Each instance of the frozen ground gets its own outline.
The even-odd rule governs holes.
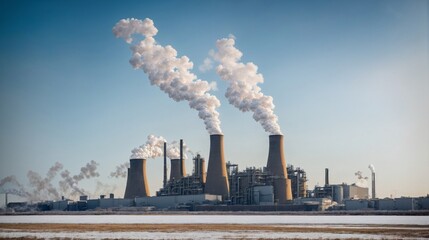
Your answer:
[[[0,223],[58,223],[71,224],[75,223],[100,224],[188,224],[271,224],[306,225],[321,225],[325,224],[342,225],[354,224],[377,225],[429,225],[429,216],[308,216],[302,215],[296,216],[280,215],[30,215],[8,216],[2,215],[0,218]]]
[[[258,231],[253,232],[249,231],[218,232],[209,232],[201,231],[195,232],[191,231],[191,232],[112,232],[86,232],[82,233],[74,232],[0,232],[0,237],[7,238],[14,238],[29,237],[47,239],[51,239],[55,238],[59,239],[63,238],[78,239],[194,239],[198,240],[217,239],[408,239],[403,237],[367,234],[349,234],[327,233],[309,233],[287,232],[264,232]],[[408,238],[412,240],[417,238]]]

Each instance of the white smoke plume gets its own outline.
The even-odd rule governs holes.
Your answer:
[[[129,159],[137,159],[141,158],[145,159],[149,159],[163,156],[163,152],[164,142],[167,142],[165,138],[161,136],[155,136],[151,134],[147,137],[147,141],[139,147],[132,150],[132,154]],[[171,159],[176,159],[180,158],[180,143],[177,141],[173,141],[167,145],[167,157]],[[127,177],[127,170],[130,166],[128,162],[116,166],[116,171],[110,173],[110,176],[114,178],[123,178]],[[193,153],[184,141],[183,146],[183,157],[185,160],[188,159],[187,153],[194,155]]]
[[[154,37],[158,31],[151,19],[140,20],[131,18],[132,19],[121,19],[113,28],[114,36],[123,38],[127,43],[132,44],[133,40],[132,35],[137,34],[143,35],[144,39],[130,47],[133,53],[129,63],[136,69],[141,69],[147,74],[151,84],[157,86],[177,102],[182,101],[187,101],[190,107],[198,111],[198,115],[204,121],[206,128],[210,134],[221,134],[219,115],[216,109],[220,106],[220,101],[208,92],[216,86],[214,84],[197,78],[198,77],[189,71],[193,68],[193,64],[187,56],[177,57],[177,52],[171,45],[162,46],[157,43]]]
[[[167,145],[167,157],[171,159],[179,159],[180,157],[180,143],[176,141],[174,141]],[[183,146],[183,159],[188,159],[188,157],[186,153],[191,153],[190,149],[188,147],[184,141]]]
[[[86,195],[86,191],[82,188],[79,188],[78,185],[80,181],[86,178],[87,179],[100,176],[99,175],[98,171],[97,173],[97,168],[98,164],[96,161],[92,160],[90,162],[85,165],[87,166],[82,167],[80,173],[76,175],[72,176],[71,177],[71,173],[67,170],[61,172],[61,176],[63,180],[62,179],[59,183],[60,187],[63,193],[67,193],[73,196],[82,195]]]
[[[116,178],[123,178],[127,177],[127,170],[130,166],[129,162],[128,162],[121,164],[117,166],[115,171],[110,173],[110,176]]]
[[[146,159],[155,158],[163,155],[163,146],[166,141],[162,136],[160,136],[148,135],[146,143],[137,148],[132,149],[132,154],[129,159]]]
[[[371,164],[367,167],[372,171],[370,172],[375,173],[375,168],[373,164]]]
[[[0,180],[0,193],[14,194],[15,195],[22,197],[28,198],[32,195],[30,193],[26,191],[23,185],[17,180],[15,176],[11,175],[12,176],[8,176]]]
[[[362,173],[361,171],[357,171],[355,174],[356,177],[357,175],[357,180],[355,184],[360,187],[367,187],[368,185],[368,181],[367,183],[368,177],[363,177]]]
[[[56,162],[49,170],[45,177],[43,179],[37,172],[30,171],[26,174],[29,181],[29,183],[32,188],[31,200],[36,201],[44,200],[49,199],[59,199],[60,195],[55,187],[51,183],[53,179],[57,174],[63,167],[62,163]]]
[[[212,54],[214,59],[219,62],[219,64],[216,69],[217,73],[221,78],[229,83],[225,96],[231,104],[243,112],[253,111],[253,118],[262,125],[265,131],[271,134],[282,134],[278,122],[278,118],[274,113],[274,109],[273,98],[262,93],[258,84],[264,82],[263,75],[257,72],[258,68],[253,62],[243,63],[240,60],[242,56],[242,52],[235,47],[235,39],[230,37],[218,40],[216,44],[217,46],[217,52]]]

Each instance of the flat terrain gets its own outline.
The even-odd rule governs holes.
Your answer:
[[[278,238],[283,235],[285,239],[289,239],[288,233],[298,233],[301,235],[294,235],[293,239],[302,236],[306,239],[312,239],[315,233],[326,234],[327,238],[320,235],[323,239],[337,238],[346,239],[358,239],[362,238],[369,239],[422,239],[429,238],[429,225],[318,225],[286,225],[220,224],[30,224],[26,223],[14,224],[10,224],[0,223],[0,239],[8,239],[15,236],[11,233],[25,232],[31,234],[16,234],[17,239],[35,239],[40,236],[48,238],[48,235],[39,235],[35,233],[56,233],[65,236],[60,234],[77,232],[82,233],[98,233],[99,239],[104,239],[102,233],[133,233],[133,235],[118,235],[126,238],[140,234],[143,239],[151,233],[157,234],[168,233],[172,235],[162,235],[181,239],[193,239],[193,235],[197,240],[199,232],[210,233],[214,234],[208,236],[219,236],[215,233],[232,233],[237,232],[236,236],[240,239],[263,239]],[[219,239],[226,239],[234,238],[227,234]],[[84,237],[75,235],[72,239],[87,239]],[[50,239],[60,239],[54,237]]]

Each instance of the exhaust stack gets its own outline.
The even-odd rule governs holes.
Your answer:
[[[164,154],[163,152],[164,156],[164,164],[163,181],[163,187],[165,188],[167,184],[167,144],[168,143],[164,142]]]
[[[375,199],[376,198],[376,194],[375,179],[375,172],[372,172],[372,199]]]
[[[287,178],[285,155],[284,157],[284,149],[283,147],[284,143],[283,139],[283,135],[269,135],[269,152],[267,164],[267,170],[274,176],[273,183],[274,187],[275,199],[278,199],[278,203],[285,204],[288,200],[292,200],[291,180]]]
[[[127,184],[126,187],[124,198],[128,199],[132,199],[136,197],[146,197],[150,195],[149,190],[146,172],[146,159],[130,159],[130,168],[128,168]]]
[[[325,168],[325,186],[328,186],[329,184],[329,169],[327,168]]]
[[[222,195],[223,199],[224,200],[229,198],[229,185],[227,173],[226,168],[226,162],[224,156],[223,139],[223,135],[218,134],[210,135],[210,149],[207,174],[205,189],[205,193],[210,194],[218,195]]]

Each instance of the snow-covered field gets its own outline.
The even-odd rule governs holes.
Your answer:
[[[295,216],[297,215],[32,215],[26,216],[18,215],[8,216],[2,215],[0,218],[0,223],[56,223],[71,224],[75,223],[96,224],[184,224],[291,224],[306,225],[333,224],[337,225],[352,224],[359,224],[396,225],[400,224],[407,225],[429,225],[429,216],[351,216],[303,215]]]
[[[350,234],[328,233],[322,233],[318,232],[312,233],[286,232],[263,232],[259,231],[255,232],[245,231],[223,232],[189,231],[191,232],[183,232],[179,233],[175,232],[86,232],[82,233],[76,232],[17,232],[0,233],[0,237],[8,238],[14,238],[29,237],[47,239],[51,239],[55,238],[59,239],[63,238],[78,239],[193,239],[197,240],[218,239],[408,239],[403,237],[368,234]],[[417,238],[408,238],[412,240]]]
[[[289,215],[32,215],[26,216],[22,215],[2,216],[0,218],[0,239],[26,238],[49,239],[189,239],[199,239],[203,240],[210,239],[429,239],[429,216],[365,216]],[[122,226],[134,226],[131,224],[144,224],[149,227],[144,229],[139,225],[130,230],[113,230],[105,224],[118,224]],[[255,226],[268,226],[272,230],[263,229],[255,230]],[[79,229],[82,225],[95,226],[89,230]],[[42,224],[31,229],[25,224]],[[23,227],[6,227],[5,224],[16,224]],[[66,224],[67,228],[55,229],[60,224]],[[169,229],[157,228],[161,224],[166,224]],[[188,225],[183,224],[191,224],[198,227],[190,229]],[[224,226],[236,226],[226,231]],[[210,230],[209,226],[218,226]],[[101,226],[102,230],[96,227]],[[409,234],[419,233],[414,235]]]

